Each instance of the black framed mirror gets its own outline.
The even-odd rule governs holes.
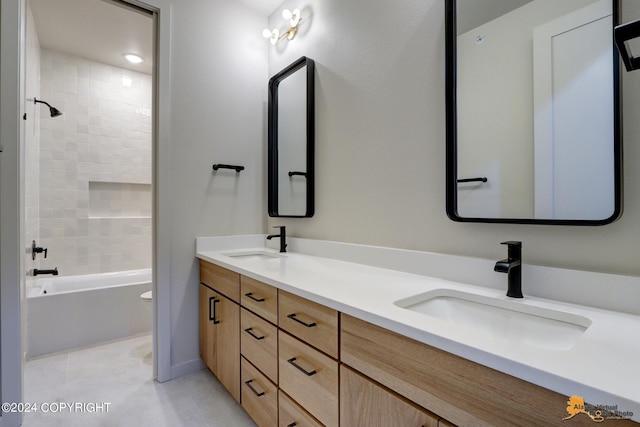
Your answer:
[[[314,182],[315,178],[314,163],[315,131],[315,62],[305,56],[296,61],[270,79],[269,84],[268,119],[268,212],[270,217],[312,217],[314,213]]]
[[[446,0],[446,88],[447,94],[446,213],[453,221],[472,222],[570,225],[603,225],[615,221],[622,214],[622,165],[619,61],[613,38],[613,27],[618,24],[619,8],[617,0]]]

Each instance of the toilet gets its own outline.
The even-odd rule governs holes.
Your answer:
[[[141,301],[142,299],[143,303],[143,306],[146,308],[143,308],[144,312],[150,314],[153,312],[153,308],[152,304],[150,304],[152,301],[152,291],[150,290],[140,294]]]
[[[147,291],[141,294],[140,297],[144,302],[151,302],[152,300],[152,291],[150,290],[151,291]]]

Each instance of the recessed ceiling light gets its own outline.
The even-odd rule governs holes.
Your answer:
[[[143,60],[139,55],[129,53],[124,55],[125,59],[134,64],[138,64],[144,61]]]

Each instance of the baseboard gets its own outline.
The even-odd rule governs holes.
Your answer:
[[[205,368],[205,365],[201,359],[197,358],[192,360],[175,365],[171,365],[171,374],[170,376],[171,380],[193,373]]]

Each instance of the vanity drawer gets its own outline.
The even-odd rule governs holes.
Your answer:
[[[245,359],[241,357],[241,405],[245,410],[260,427],[272,427],[277,426],[278,418],[278,388],[273,384],[261,373]]]
[[[338,362],[332,359],[326,355],[283,332],[279,332],[279,380],[280,388],[327,427],[337,426],[339,422]]]
[[[338,358],[338,312],[334,310],[281,290],[279,293],[279,327],[336,359]]]
[[[200,261],[200,282],[203,283],[221,293],[225,296],[237,303],[240,301],[240,275],[236,273],[211,263],[201,260]]]
[[[481,365],[471,361],[347,315],[341,315],[341,362],[347,365],[420,406],[458,425],[496,426],[501,425],[545,426],[560,425],[562,418],[566,417],[566,396]],[[585,416],[584,420],[574,419],[576,423],[593,424],[592,420]],[[622,426],[625,421],[620,420],[615,426]]]
[[[278,319],[277,313],[278,309],[278,290],[274,287],[263,283],[254,279],[245,276],[241,276],[241,305],[245,307],[272,323],[277,325]]]
[[[278,360],[277,356],[278,336],[277,327],[243,308],[241,310],[241,354],[263,373],[272,381],[277,384],[278,380]]]
[[[321,423],[320,423],[294,401],[285,393],[280,390],[279,393],[279,427],[288,427],[293,425],[296,427],[323,427]]]

